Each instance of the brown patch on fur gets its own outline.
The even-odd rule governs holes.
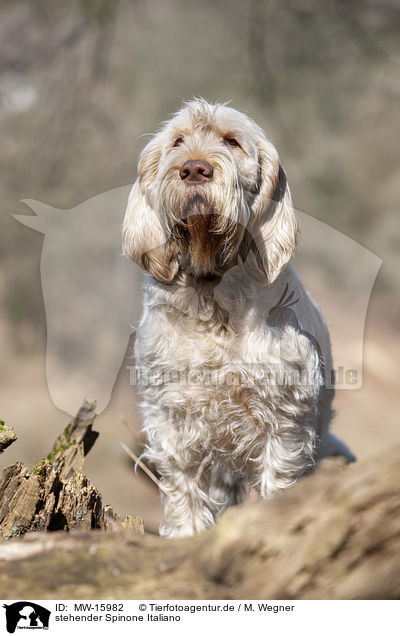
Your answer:
[[[170,229],[172,238],[177,250],[177,257],[182,271],[187,272],[200,279],[210,280],[222,276],[225,271],[237,263],[237,255],[245,262],[250,250],[258,252],[253,239],[247,228],[230,220],[226,217],[216,214],[203,194],[196,194],[186,201],[181,213],[181,219],[175,226]]]
[[[180,265],[183,270],[192,270],[193,275],[204,276],[216,272],[218,268],[219,256],[223,250],[224,243],[227,239],[226,235],[221,231],[221,217],[215,214],[213,209],[202,195],[196,194],[187,201],[183,210],[181,219],[172,230],[173,237],[180,252]]]
[[[144,269],[150,273],[153,277],[162,282],[171,284],[177,272],[179,267],[175,257],[175,251],[172,243],[165,247],[158,247],[151,250],[142,255],[141,262]]]
[[[216,266],[216,257],[219,250],[222,236],[215,234],[216,222],[216,217],[210,214],[191,215],[187,219],[187,227],[190,238],[189,245],[188,245],[191,263],[195,272],[206,274],[214,271]]]

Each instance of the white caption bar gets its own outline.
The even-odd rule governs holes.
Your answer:
[[[397,625],[400,608],[399,601],[278,601],[258,600],[226,601],[222,600],[208,601],[100,600],[96,601],[64,600],[55,601],[5,600],[0,602],[0,633],[12,633],[20,636],[35,632],[37,636],[42,632],[48,634],[97,634],[158,634],[178,636],[190,630],[207,633],[222,629],[229,630],[230,634],[246,634],[245,630],[260,630],[260,634],[326,636],[351,633],[353,629],[365,636],[374,636],[378,633],[392,633],[393,626]]]

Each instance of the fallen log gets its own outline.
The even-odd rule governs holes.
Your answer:
[[[214,528],[196,537],[178,540],[168,540],[148,535],[140,536],[130,531],[105,532],[41,533],[29,534],[21,540],[0,543],[0,598],[58,599],[63,598],[108,599],[392,599],[400,597],[400,447],[374,458],[342,469],[337,460],[324,460],[320,469],[293,488],[268,501],[234,507],[224,513]]]

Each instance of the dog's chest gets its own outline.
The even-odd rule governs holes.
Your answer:
[[[307,365],[311,345],[310,341],[294,328],[290,323],[279,328],[271,327],[266,317],[261,319],[254,307],[247,306],[245,312],[230,316],[212,299],[202,298],[199,302],[181,306],[177,304],[161,304],[149,307],[138,330],[136,351],[139,363],[145,366],[159,366],[168,369],[200,374],[204,370],[220,369],[220,378],[224,371],[230,374],[236,369],[237,373],[248,378],[257,377],[277,366],[280,374],[288,374],[294,365],[298,370]]]
[[[158,351],[169,357],[164,362],[191,370],[201,367],[213,367],[228,363],[237,356],[237,352],[240,345],[240,337],[230,324],[229,317],[212,298],[197,297],[196,302],[184,307],[173,306],[158,308],[156,318],[159,323],[157,332],[166,344],[163,348],[158,347]]]
[[[296,378],[291,377],[294,366],[297,371],[306,370],[310,361],[308,341],[289,326],[290,335],[272,328],[255,314],[253,321],[251,308],[245,315],[228,320],[211,304],[205,303],[194,311],[183,311],[175,306],[159,306],[150,308],[138,331],[137,338],[138,363],[149,370],[162,370],[162,383],[150,383],[140,389],[148,412],[154,413],[154,424],[149,417],[145,424],[149,432],[153,425],[158,429],[160,418],[167,418],[171,438],[191,440],[190,445],[184,445],[188,463],[204,454],[205,449],[211,449],[218,455],[228,456],[234,467],[239,468],[244,457],[252,456],[265,444],[265,436],[272,430],[277,428],[279,420],[285,412],[285,405],[289,404],[294,417],[300,418],[311,409],[315,390],[307,385],[299,391]],[[284,390],[278,388],[283,382]]]

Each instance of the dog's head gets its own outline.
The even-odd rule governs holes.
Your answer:
[[[295,248],[297,228],[289,188],[275,148],[255,122],[242,113],[221,104],[210,105],[201,98],[188,103],[154,136],[141,153],[138,168],[138,177],[130,195],[123,226],[123,252],[163,283],[171,283],[180,270],[199,278],[220,275],[236,263],[239,256],[245,261],[249,250],[253,250],[260,268],[272,282],[292,256]]]

